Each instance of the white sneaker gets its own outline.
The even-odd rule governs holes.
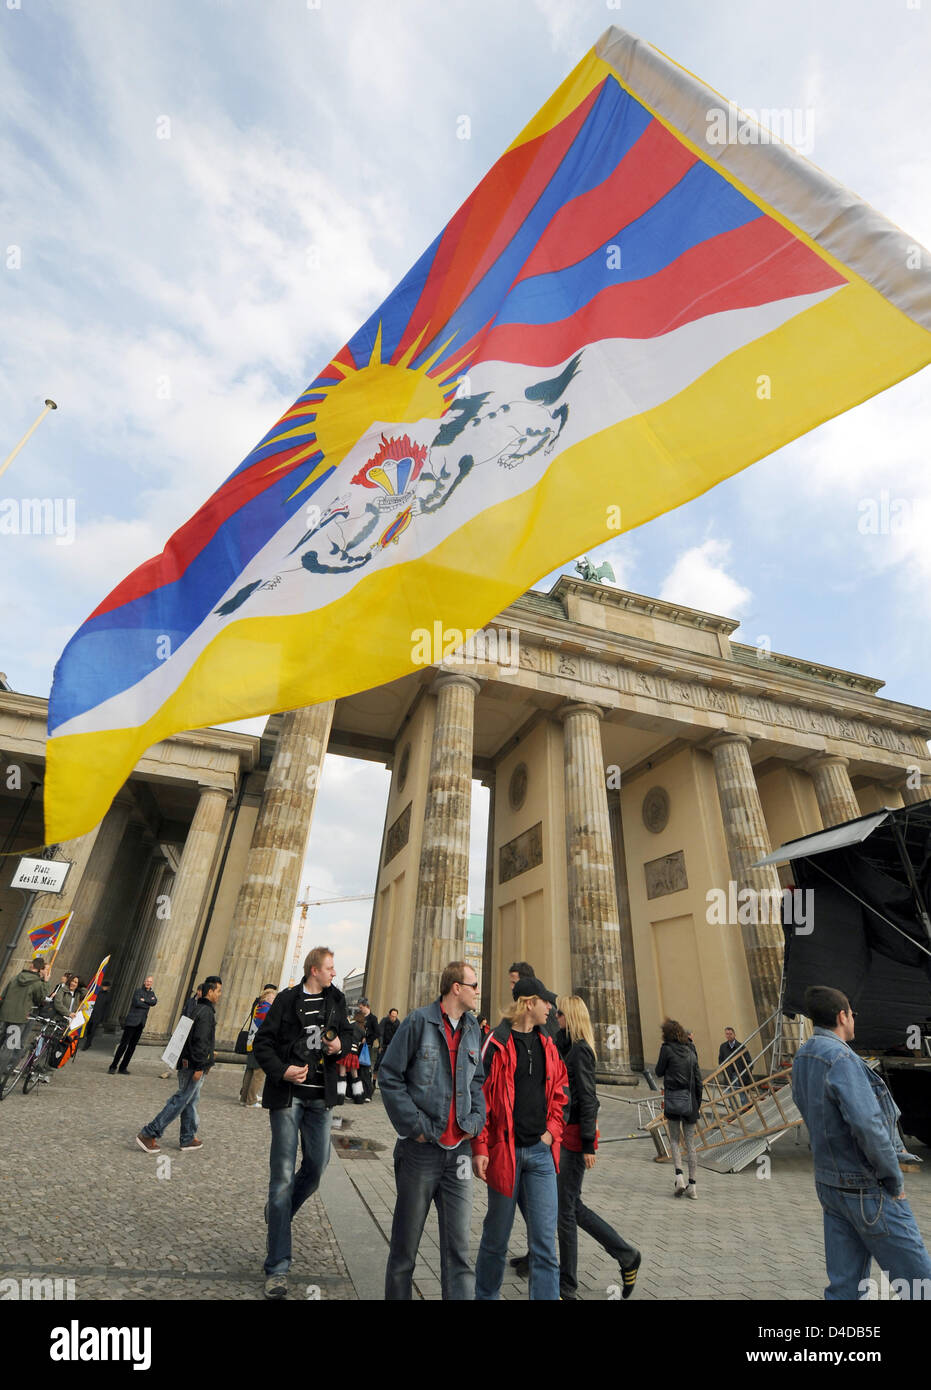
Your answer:
[[[262,1108],[262,1103],[261,1101],[257,1101],[253,1103],[253,1107],[251,1108]]]
[[[678,1198],[682,1196],[686,1189],[686,1182],[683,1174],[677,1173],[675,1177],[674,1188],[674,1196]]]
[[[686,1192],[686,1196],[691,1199],[696,1200],[697,1198],[697,1187],[694,1182],[690,1182],[687,1187]]]

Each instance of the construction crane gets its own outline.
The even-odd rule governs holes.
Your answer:
[[[307,912],[309,907],[349,902],[364,901],[371,901],[374,897],[374,893],[343,896],[313,900],[305,898],[298,901],[297,905],[301,910],[301,917],[296,931],[290,973],[292,979],[297,978],[303,959],[303,947],[304,937],[307,921]]]

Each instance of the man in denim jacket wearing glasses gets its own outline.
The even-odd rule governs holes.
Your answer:
[[[814,1160],[816,1191],[824,1213],[825,1258],[829,1284],[824,1294],[827,1300],[857,1300],[866,1292],[871,1258],[894,1279],[900,1298],[931,1299],[931,1262],[905,1194],[899,1158],[909,1159],[897,1134],[898,1108],[884,1083],[848,1045],[854,1037],[854,1014],[844,993],[826,986],[813,986],[806,991],[805,1010],[815,1026],[813,1035],[799,1050],[792,1069],[792,1094],[808,1128]]]
[[[412,1012],[403,1020],[385,1053],[378,1075],[386,1113],[399,1136],[393,1158],[397,1193],[385,1285],[386,1301],[403,1301],[412,1299],[412,1275],[430,1203],[436,1205],[439,1223],[442,1299],[468,1302],[474,1298],[474,1272],[468,1259],[473,1187],[470,1140],[482,1132],[486,1117],[481,1054],[481,1036],[474,1010],[479,1002],[477,974],[466,961],[453,961],[443,969],[439,999]]]

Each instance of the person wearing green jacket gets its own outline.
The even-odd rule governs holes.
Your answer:
[[[36,957],[14,977],[6,982],[0,1002],[0,1032],[2,1039],[0,1046],[0,1070],[6,1069],[20,1052],[24,1044],[25,1025],[30,1014],[44,1003],[47,996],[50,965],[40,957]]]

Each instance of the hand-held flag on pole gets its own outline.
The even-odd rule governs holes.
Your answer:
[[[63,917],[38,926],[27,933],[32,946],[34,956],[45,956],[51,959],[57,954],[73,914],[70,912]]]
[[[109,953],[101,962],[96,973],[90,983],[80,1006],[76,1013],[71,1017],[67,1033],[77,1032],[78,1036],[82,1036],[92,1011],[110,958]]]
[[[73,638],[58,663],[50,704],[45,836],[56,842],[90,830],[147,747],[179,730],[326,701],[390,681],[415,668],[419,633],[480,627],[539,578],[572,557],[689,500],[812,428],[911,374],[931,360],[931,257],[898,228],[749,119],[734,120],[724,99],[655,49],[620,29],[610,29],[518,136],[402,281],[190,521],[104,600]]]

